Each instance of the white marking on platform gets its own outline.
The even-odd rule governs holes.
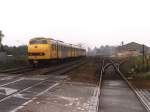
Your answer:
[[[40,93],[30,100],[26,102],[20,106],[19,106],[13,110],[9,111],[12,112],[16,112],[21,109],[29,103],[36,99],[38,96],[42,95],[50,90],[60,84],[61,83],[56,83],[54,84],[42,92]]]
[[[15,76],[6,76],[8,77],[4,77],[0,79],[1,80],[9,80],[13,78]]]
[[[26,80],[45,80],[47,78],[23,78]]]
[[[98,106],[99,102],[99,98],[100,90],[98,86],[97,88],[95,88],[93,95],[90,99],[89,112],[97,112],[98,108],[99,104]]]
[[[13,95],[13,97],[24,99],[30,99],[25,97],[24,98],[23,94],[18,93],[18,94]]]
[[[0,94],[5,95],[9,95],[15,92],[17,92],[17,90],[16,89],[10,88],[0,87]]]
[[[4,86],[10,84],[23,80],[25,78],[21,78],[19,79],[14,81],[1,85],[0,86]]]

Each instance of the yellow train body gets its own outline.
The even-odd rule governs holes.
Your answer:
[[[80,47],[69,44],[63,43],[65,42],[55,40],[48,38],[34,38],[30,40],[28,47],[28,58],[31,63],[37,62],[45,60],[45,61],[50,60],[54,60],[65,59],[69,58],[82,57],[86,55],[86,50]]]

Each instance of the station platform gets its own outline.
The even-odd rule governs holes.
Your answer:
[[[137,98],[135,94],[134,93],[123,80],[103,80],[102,87],[102,89],[100,99],[100,112],[147,112],[147,111]]]

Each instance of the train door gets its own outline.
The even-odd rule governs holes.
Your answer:
[[[67,52],[68,54],[67,50],[67,46],[64,46],[64,58],[67,58]]]
[[[56,52],[57,50],[56,54],[57,56],[57,60],[59,57],[59,49],[58,42],[56,42]]]
[[[61,55],[63,59],[65,58],[66,50],[65,45],[62,45],[62,53],[61,54],[63,55]]]
[[[57,45],[58,47],[58,59],[61,59],[61,55],[62,51],[61,44],[58,43]]]
[[[55,46],[56,45],[52,44],[52,51],[51,49],[52,53],[52,58],[55,59]]]
[[[70,58],[71,56],[71,47],[69,45],[67,48],[67,57]]]
[[[56,60],[57,57],[57,46],[55,42],[54,47],[54,56]]]
[[[68,56],[70,59],[71,55],[71,47],[69,47],[69,49],[68,54],[69,52]]]
[[[51,41],[48,40],[49,50],[48,49],[49,55],[50,60],[52,57],[52,45]]]
[[[73,57],[73,47],[71,45],[71,57]]]

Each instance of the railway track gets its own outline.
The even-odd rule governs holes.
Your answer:
[[[136,94],[135,89],[133,89],[124,76],[120,71],[119,67],[121,64],[122,63],[115,62],[111,60],[105,60],[107,61],[103,61],[100,77],[100,81],[99,85],[100,89],[99,96],[99,107],[97,111],[98,112],[104,111],[107,112],[126,112],[126,111],[131,112],[138,112],[136,111],[142,112],[146,112],[147,110],[147,109],[141,100],[139,100],[139,96]],[[114,74],[113,71],[110,69],[114,69],[115,70]],[[130,105],[129,103],[130,101]],[[120,75],[117,75],[118,74]],[[135,105],[132,105],[133,104]]]
[[[67,75],[69,71],[71,71],[76,68],[86,63],[85,59],[84,61],[78,60],[80,61],[76,61],[52,67],[44,68],[40,69],[35,72],[33,71],[22,74],[9,75],[5,74],[6,75],[0,74],[0,111],[5,112],[20,112],[19,110],[43,94],[50,90],[54,91],[58,88],[62,89],[62,83],[65,84],[75,85],[75,83],[71,82],[69,82],[63,83],[68,80],[69,75]],[[119,68],[121,64],[122,63],[114,62],[113,60],[105,59],[101,61],[97,61],[98,65],[97,69],[98,69],[97,73],[99,76],[99,85],[98,89],[97,86],[94,91],[93,97],[90,104],[91,104],[88,112],[101,112],[105,111],[106,112],[127,112],[125,111],[132,112],[146,112],[146,110],[141,99],[142,97],[137,94],[135,88],[131,88],[123,74],[121,73]],[[144,93],[140,91],[142,94],[147,95],[145,91]],[[82,84],[77,83],[80,85]],[[100,60],[102,59],[97,59]]]
[[[4,74],[2,73],[9,74],[26,74],[26,75],[31,73],[32,74],[35,70],[35,72],[39,71],[37,72],[42,71],[47,71],[47,73],[45,72],[46,75],[48,72],[56,71],[54,70],[57,69],[58,67],[58,69],[64,66],[65,65],[69,64],[67,63],[71,63],[71,62],[66,62],[66,63],[62,64],[64,63],[49,65],[44,65],[40,67],[35,68],[31,66],[24,66],[16,68],[14,68],[6,70],[0,71],[0,74]],[[72,63],[79,62],[81,60],[74,60],[73,62],[72,60]],[[43,73],[39,72],[42,74],[45,74]]]
[[[18,72],[16,71],[27,69],[32,67],[27,66],[23,66],[21,67],[14,68],[3,70],[1,70],[0,73],[5,73]]]
[[[44,77],[44,78],[48,76],[42,76],[44,75],[55,72],[68,67],[69,66],[74,65],[72,64],[77,64],[81,61],[79,59],[78,61],[74,61],[67,63],[56,66],[53,66],[45,68],[36,69],[32,71],[23,73],[21,74],[16,74],[18,73],[14,74],[9,74],[11,73],[4,74],[0,74],[0,86],[2,86],[13,83],[17,82],[21,80],[23,79],[21,78],[28,78],[32,77],[31,78],[35,76],[35,74],[37,78],[39,75],[39,78]],[[21,70],[17,71],[20,72],[20,71]]]
[[[14,112],[18,110],[21,107],[29,102],[35,98],[39,95],[52,88],[53,88],[61,83],[61,81],[65,80],[68,76],[66,75],[62,75],[72,70],[85,63],[85,61],[80,61],[68,63],[67,64],[56,67],[55,66],[55,70],[50,69],[50,71],[46,70],[45,72],[42,72],[42,76],[44,74],[48,74],[43,76],[38,78],[39,77],[24,77],[20,76],[17,80],[10,81],[6,83],[2,84],[0,84],[0,106],[0,110],[3,112]],[[2,80],[0,80],[0,83],[1,83]],[[9,79],[10,78],[6,79],[9,80]]]

